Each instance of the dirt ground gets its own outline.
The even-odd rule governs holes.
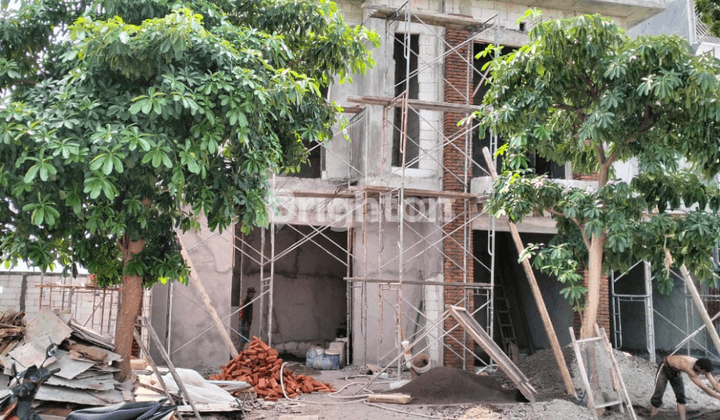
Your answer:
[[[522,360],[518,366],[539,393],[538,401],[531,403],[517,403],[517,392],[511,382],[500,370],[488,376],[479,376],[457,369],[437,367],[411,380],[409,372],[402,372],[399,378],[396,372],[390,372],[388,379],[361,374],[357,366],[335,371],[321,371],[310,369],[299,363],[294,362],[287,365],[297,373],[309,374],[321,381],[332,384],[338,391],[333,394],[306,394],[296,400],[282,400],[274,403],[257,400],[244,402],[245,419],[313,420],[318,419],[353,420],[442,419],[476,420],[558,419],[591,420],[596,418],[589,409],[579,404],[577,399],[566,394],[552,351],[544,350]],[[650,361],[621,352],[614,353],[638,420],[649,420],[649,402],[653,389],[656,365]],[[710,397],[686,380],[688,419],[699,420],[720,419],[720,402]],[[366,401],[368,394],[403,393],[414,397],[409,404],[370,403]],[[653,420],[678,419],[672,390],[668,387],[660,413]],[[578,396],[583,396],[583,387],[571,348],[565,348],[564,353],[571,371]],[[605,420],[630,419],[629,413],[620,413],[615,405],[598,418]]]

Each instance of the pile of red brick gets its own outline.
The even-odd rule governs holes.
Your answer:
[[[255,388],[257,395],[269,401],[276,401],[284,396],[280,382],[280,371],[283,361],[279,356],[278,351],[270,347],[257,337],[253,337],[245,351],[240,352],[238,356],[222,367],[222,373],[209,377],[214,380],[228,380],[245,381]],[[292,399],[302,393],[323,392],[333,392],[336,390],[331,385],[320,382],[309,376],[296,374],[286,367],[283,370],[283,382],[287,396]]]

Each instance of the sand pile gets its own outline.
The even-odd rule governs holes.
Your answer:
[[[450,404],[473,403],[512,403],[516,401],[515,397],[516,393],[515,389],[503,387],[496,379],[489,376],[479,376],[461,369],[446,367],[434,367],[427,372],[392,392],[405,394],[413,396],[412,404]]]
[[[543,401],[533,404],[525,404],[510,408],[503,418],[515,416],[522,418],[544,418],[541,413],[546,408],[565,410],[577,408],[577,401],[566,394],[562,379],[552,351],[548,349],[539,351],[520,361],[517,366],[528,378],[539,394],[538,400]],[[646,418],[649,414],[650,399],[653,392],[657,364],[637,356],[615,350],[614,355],[633,406],[639,418]],[[695,418],[700,419],[720,418],[720,402],[706,394],[684,377],[686,394],[688,401],[687,408],[689,413],[693,413]],[[577,394],[582,397],[584,390],[580,369],[575,359],[574,351],[569,346],[562,349],[566,362],[570,367],[570,371]],[[663,412],[657,419],[670,418],[677,415],[674,394],[669,385],[664,398]],[[500,370],[491,375],[504,386],[512,386],[512,382]],[[628,414],[622,415],[617,413],[616,418],[626,418]],[[602,418],[613,418],[613,412]],[[581,416],[580,412],[573,416]],[[582,417],[566,417],[570,418],[584,418]]]

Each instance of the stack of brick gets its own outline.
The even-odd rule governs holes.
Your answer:
[[[283,396],[280,378],[281,367],[284,361],[279,356],[278,351],[270,347],[257,337],[253,337],[248,346],[247,350],[240,352],[236,357],[221,368],[222,372],[217,375],[211,375],[210,380],[228,380],[245,381],[255,388],[257,395],[269,401],[276,401]],[[282,369],[285,392],[289,398],[293,398],[303,393],[322,392],[334,392],[335,390],[331,385],[320,382],[309,376],[303,375],[297,375],[289,368]]]

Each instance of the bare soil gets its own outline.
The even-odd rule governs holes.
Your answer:
[[[411,380],[409,372],[390,372],[388,380],[360,374],[358,368],[350,367],[337,371],[316,371],[294,362],[288,366],[298,373],[309,374],[321,381],[331,383],[339,392],[332,394],[306,394],[296,400],[282,400],[276,403],[258,401],[246,402],[245,418],[251,420],[265,419],[298,420],[332,419],[337,420],[390,420],[431,418],[435,419],[486,420],[546,419],[553,420],[591,420],[596,418],[592,412],[574,397],[567,395],[551,350],[542,350],[520,361],[518,366],[539,393],[536,403],[521,403],[516,401],[517,393],[513,383],[499,370],[488,376],[480,376],[458,369],[437,367],[403,385],[398,380]],[[649,419],[649,402],[653,389],[657,364],[616,350],[615,356],[637,418],[641,420]],[[688,419],[701,420],[720,419],[720,402],[706,395],[686,379]],[[371,403],[365,401],[367,395],[387,392],[409,394],[414,398],[408,405]],[[653,420],[678,419],[673,391],[668,386],[660,412]],[[579,397],[583,396],[584,390],[572,348],[563,349]],[[605,411],[599,418],[605,420],[630,419],[629,413],[620,413],[617,405]]]

